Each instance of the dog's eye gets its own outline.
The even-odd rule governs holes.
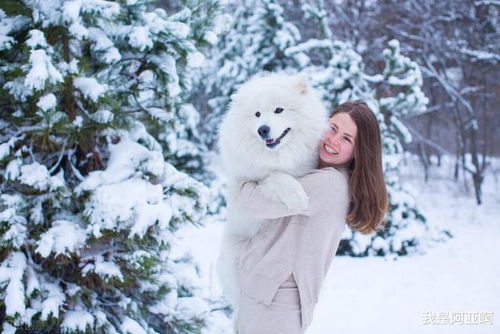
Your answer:
[[[275,113],[281,113],[283,110],[283,108],[276,108]]]
[[[257,117],[260,117],[261,115],[261,113],[259,111],[255,113],[256,118]]]

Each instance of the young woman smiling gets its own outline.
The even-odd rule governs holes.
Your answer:
[[[330,115],[329,126],[319,146],[319,165],[317,169],[298,179],[310,199],[308,209],[292,210],[280,202],[268,201],[256,182],[245,182],[233,199],[233,204],[259,218],[269,219],[255,236],[244,243],[236,257],[239,283],[241,288],[238,317],[236,321],[236,331],[240,334],[295,334],[304,333],[311,322],[322,284],[337,249],[346,225],[353,230],[366,234],[374,232],[381,227],[387,210],[388,200],[383,176],[381,135],[376,117],[367,105],[361,101],[343,103]]]

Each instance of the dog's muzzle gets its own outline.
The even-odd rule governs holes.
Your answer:
[[[273,148],[280,144],[281,140],[286,136],[291,129],[292,128],[289,128],[285,129],[281,135],[277,138],[268,138],[269,136],[270,129],[268,126],[264,125],[258,128],[258,134],[259,134],[261,138],[265,140],[265,143],[268,148]]]

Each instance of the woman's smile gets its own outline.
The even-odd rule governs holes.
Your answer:
[[[328,145],[324,144],[324,147],[327,152],[334,155],[336,155],[339,153],[334,149],[329,147]]]

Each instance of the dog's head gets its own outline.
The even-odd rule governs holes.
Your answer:
[[[310,104],[312,90],[305,75],[289,75],[276,73],[265,76],[256,76],[241,86],[235,94],[231,97],[232,101],[230,113],[244,121],[241,131],[245,131],[253,134],[253,139],[269,150],[278,150],[289,142],[299,127],[304,126],[304,122],[317,111],[310,109],[315,107]]]
[[[225,150],[223,146],[231,146],[232,153],[231,158],[245,154],[244,161],[250,157],[263,161],[253,163],[281,170],[288,170],[303,165],[302,161],[312,161],[311,155],[317,156],[317,146],[327,123],[326,111],[322,103],[310,85],[306,76],[302,74],[290,75],[279,73],[274,73],[263,76],[256,76],[240,86],[236,93],[232,95],[230,108],[223,121],[220,141],[221,149]],[[237,150],[238,154],[233,153]]]

